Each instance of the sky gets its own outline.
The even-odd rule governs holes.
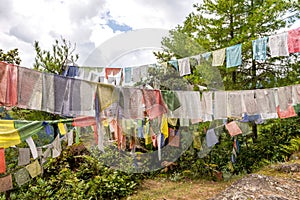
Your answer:
[[[150,0],[78,0],[74,1],[60,0],[1,0],[0,9],[0,48],[6,52],[11,49],[18,48],[22,62],[20,66],[29,67],[33,66],[35,55],[35,51],[33,45],[34,41],[38,41],[42,49],[50,50],[56,39],[64,38],[76,44],[76,51],[79,55],[78,65],[84,65],[88,57],[97,48],[106,42],[118,36],[123,33],[144,29],[160,29],[169,30],[175,28],[178,24],[182,24],[188,14],[194,11],[193,4],[199,2],[199,0]],[[133,50],[134,54],[141,54],[139,51]],[[150,51],[148,49],[145,51],[147,56]],[[145,59],[145,54],[139,55]],[[131,62],[136,59],[132,57]],[[107,63],[98,63],[101,65]],[[93,64],[98,65],[95,61]],[[122,59],[117,61],[121,62]]]
[[[29,67],[33,66],[35,56],[34,41],[38,41],[42,49],[50,50],[56,39],[64,38],[77,45],[75,53],[79,54],[78,65],[101,66],[110,64],[131,66],[149,63],[153,63],[155,59],[150,48],[137,50],[139,46],[130,46],[130,43],[136,43],[134,37],[138,37],[144,41],[153,39],[156,45],[154,49],[157,50],[157,40],[161,41],[159,37],[166,36],[167,31],[175,28],[178,24],[182,25],[188,14],[194,11],[193,4],[202,0],[76,0],[74,1],[68,0],[1,0],[0,7],[0,48],[7,51],[18,47],[22,61],[20,66]],[[166,30],[160,32],[154,31],[158,37],[154,38],[151,31],[143,31],[127,34],[135,31],[147,29]],[[106,55],[113,50],[120,49],[125,45],[122,51],[115,51],[114,54]],[[140,41],[142,47],[147,44]],[[143,33],[145,38],[140,38]],[[127,37],[121,37],[123,33]],[[94,55],[93,59],[90,55]]]

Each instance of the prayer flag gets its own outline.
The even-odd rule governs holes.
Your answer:
[[[9,175],[4,177],[0,178],[0,192],[3,192],[13,189],[12,179],[12,175],[10,173]]]

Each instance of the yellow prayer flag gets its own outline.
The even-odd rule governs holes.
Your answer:
[[[161,128],[161,132],[164,136],[164,141],[167,137],[168,138],[169,133],[168,132],[168,120],[164,114],[162,117]]]
[[[3,148],[8,148],[8,147],[16,145],[21,143],[21,141],[19,133],[17,129],[15,129],[14,125],[14,121],[12,120],[0,120],[0,147]]]
[[[58,126],[59,130],[62,135],[64,135],[68,132],[67,131],[64,124],[60,122],[59,121]]]

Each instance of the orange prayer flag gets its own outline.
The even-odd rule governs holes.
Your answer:
[[[236,135],[242,134],[242,131],[241,130],[235,121],[233,121],[225,125],[227,130],[228,130],[229,133],[232,137]]]
[[[4,148],[0,148],[0,173],[5,173],[6,172],[6,168],[5,155],[5,149]]]

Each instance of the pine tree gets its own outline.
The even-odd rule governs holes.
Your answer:
[[[7,53],[4,53],[2,49],[0,49],[0,61],[4,61],[8,63],[13,64],[20,65],[21,61],[20,56],[19,58],[19,53],[17,48],[7,51]]]
[[[267,59],[267,61],[259,63],[252,60],[252,40],[262,37],[271,35],[276,33],[283,28],[289,27],[292,24],[299,18],[299,4],[294,1],[276,0],[204,0],[203,3],[194,5],[196,11],[189,14],[182,26],[178,25],[174,30],[170,31],[170,36],[164,39],[162,43],[166,52],[171,52],[171,54],[177,58],[186,57],[219,49],[242,43],[242,53],[243,62],[242,66],[227,69],[223,66],[217,68],[220,72],[226,89],[252,89],[257,87],[259,82],[264,87],[274,87],[278,82],[279,77],[286,77],[289,65],[292,60],[289,58],[280,58],[279,62],[277,58]],[[199,66],[195,69],[193,74],[186,78],[197,84],[201,84],[201,79],[194,76],[199,76],[203,77],[203,67]],[[210,72],[215,72],[215,69]]]
[[[74,55],[74,52],[76,48],[76,44],[72,45],[71,42],[63,38],[61,38],[61,42],[58,41],[60,40],[55,40],[55,44],[52,47],[52,52],[47,50],[42,50],[40,46],[38,41],[35,41],[34,46],[36,52],[36,56],[34,65],[34,69],[39,70],[45,71],[51,73],[58,74],[62,74],[66,65],[71,64],[69,63],[75,64],[79,57],[78,53]]]

